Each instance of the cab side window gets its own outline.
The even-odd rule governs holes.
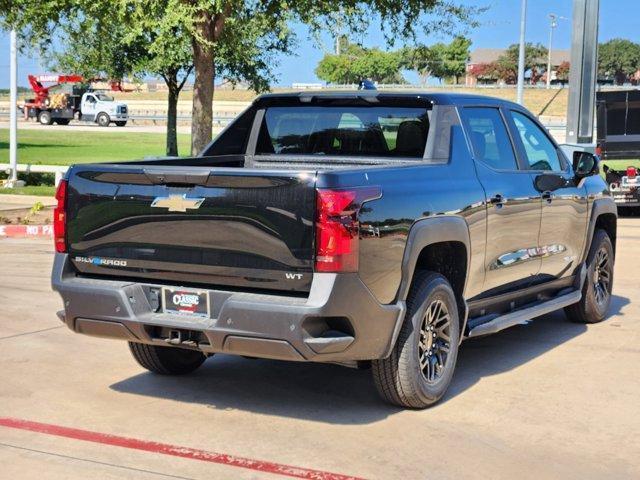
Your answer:
[[[564,170],[563,165],[560,159],[557,149],[545,133],[535,122],[525,115],[516,111],[511,111],[511,115],[519,135],[524,151],[528,165],[531,170],[553,171],[559,172]]]
[[[497,170],[517,170],[518,168],[514,151],[508,132],[499,109],[495,108],[475,107],[468,107],[463,109],[463,120],[474,150],[474,158]]]

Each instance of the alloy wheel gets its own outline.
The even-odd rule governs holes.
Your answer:
[[[428,383],[433,383],[437,382],[444,372],[450,349],[450,325],[451,317],[445,304],[442,300],[436,299],[428,306],[423,319],[420,333],[418,350],[420,361],[420,366],[422,374]]]
[[[611,265],[609,253],[606,248],[600,248],[597,252],[594,259],[593,286],[596,301],[599,306],[606,304],[609,298],[611,289]]]

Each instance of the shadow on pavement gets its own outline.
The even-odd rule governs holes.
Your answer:
[[[145,372],[110,386],[115,391],[205,405],[217,409],[234,409],[334,424],[367,424],[381,420],[401,410],[383,403],[377,396],[370,372],[326,364],[285,362],[216,355],[205,363],[197,372],[183,377],[164,377]],[[484,377],[503,373],[524,364],[585,332],[587,325],[568,322],[562,312],[555,312],[523,325],[513,327],[497,334],[464,342],[461,347],[454,379],[443,403],[469,389]],[[610,315],[619,315],[620,309],[629,303],[628,299],[614,295]]]
[[[605,322],[613,316],[625,316],[621,311],[623,307],[630,303],[630,301],[628,298],[619,296],[614,294],[612,297],[611,302],[608,313],[608,318]]]
[[[483,377],[504,373],[526,363],[531,360],[578,336],[587,330],[587,325],[568,321],[562,310],[538,318],[523,325],[518,325],[493,335],[466,341],[461,345],[454,379],[444,399],[446,401],[471,387]],[[613,295],[608,317],[603,323],[607,323],[613,315],[621,315],[620,310],[630,302],[627,298]]]

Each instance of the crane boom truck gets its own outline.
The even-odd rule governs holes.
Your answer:
[[[117,102],[110,96],[103,93],[91,90],[83,85],[84,79],[79,75],[29,75],[28,80],[36,97],[25,100],[23,107],[25,118],[33,118],[43,125],[50,125],[54,123],[61,125],[67,125],[72,119],[77,118],[78,120],[92,122],[104,127],[114,123],[118,126],[125,126],[128,119],[128,109],[125,103]],[[51,93],[50,90],[64,84],[71,84],[71,92]],[[55,83],[47,87],[43,83]]]

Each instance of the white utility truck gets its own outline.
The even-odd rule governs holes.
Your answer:
[[[29,75],[29,80],[36,97],[25,101],[23,108],[26,118],[33,118],[43,125],[50,125],[54,123],[61,125],[66,125],[73,119],[96,123],[101,126],[106,127],[113,123],[119,126],[125,126],[128,120],[128,109],[125,103],[116,101],[113,97],[100,91],[90,90],[77,82],[82,81],[82,77],[73,75],[45,75],[37,76]],[[64,83],[76,83],[65,91],[60,88]],[[59,82],[52,87],[44,87],[43,82]],[[50,92],[56,86],[59,93]]]

